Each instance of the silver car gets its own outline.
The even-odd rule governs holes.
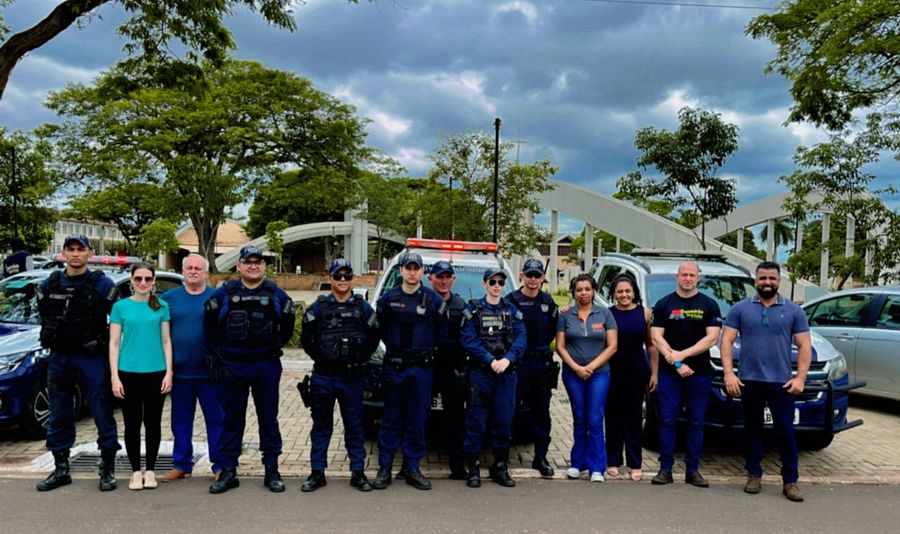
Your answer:
[[[855,391],[863,394],[900,400],[900,286],[885,286],[843,290],[820,297],[802,305],[813,330],[827,339],[845,356],[852,382],[865,381],[867,386]]]

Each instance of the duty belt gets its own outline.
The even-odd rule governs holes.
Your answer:
[[[245,353],[247,354],[229,353],[226,351],[222,351],[222,360],[240,363],[255,363],[270,360],[274,360],[280,358],[284,352],[280,349],[278,349],[273,352],[259,353]]]
[[[435,350],[425,350],[423,351],[409,352],[398,354],[386,354],[383,360],[384,364],[398,371],[411,367],[431,367],[435,359]]]
[[[365,372],[365,363],[337,364],[332,364],[314,363],[313,368],[313,372],[320,375],[332,377],[341,377],[348,378],[362,376]]]

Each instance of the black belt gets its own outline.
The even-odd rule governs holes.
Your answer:
[[[223,352],[221,360],[239,363],[255,363],[281,358],[282,352],[280,349],[271,353],[254,353],[244,354],[225,353]]]
[[[430,367],[434,364],[435,354],[435,350],[428,350],[426,351],[412,352],[400,354],[385,354],[383,361],[384,364],[396,370],[402,370],[411,367]]]

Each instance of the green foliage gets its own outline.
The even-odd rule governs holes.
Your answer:
[[[125,67],[119,66],[99,77],[94,86],[72,85],[48,98],[48,107],[67,119],[64,123],[43,126],[44,134],[55,136],[64,150],[73,177],[121,184],[123,177],[140,177],[145,181],[156,181],[171,194],[165,213],[171,220],[187,216],[198,235],[200,253],[212,261],[216,235],[227,209],[247,199],[255,188],[278,175],[282,166],[331,169],[349,176],[372,152],[364,146],[364,123],[355,117],[355,109],[312,87],[310,81],[288,72],[267,69],[255,62],[227,60],[220,69],[209,63],[203,65],[210,85],[202,91],[136,85]]]
[[[765,259],[766,252],[764,250],[760,250],[756,245],[754,235],[751,229],[747,228],[744,228],[743,252],[753,255],[761,260]],[[736,231],[716,239],[725,244],[737,248],[737,235]]]
[[[644,171],[652,167],[663,175],[658,177],[646,176],[639,171],[632,172],[618,180],[617,185],[622,196],[626,198],[639,198],[656,201],[656,209],[664,209],[669,206],[674,210],[682,208],[681,217],[686,222],[697,222],[687,227],[701,226],[700,244],[705,249],[705,222],[729,214],[736,206],[735,185],[733,181],[715,176],[726,159],[737,150],[738,129],[736,125],[723,122],[717,113],[685,107],[678,112],[680,127],[674,132],[649,127],[638,130],[635,139],[635,145],[642,153],[637,162],[640,169]]]
[[[793,221],[788,218],[775,219],[774,230],[774,243],[776,247],[789,244],[794,241],[795,226]],[[768,238],[768,226],[767,224],[762,227],[760,234],[760,239],[764,242],[766,242]]]
[[[6,129],[0,128],[0,251],[19,247],[16,241],[21,240],[27,250],[37,253],[48,249],[53,237],[53,226],[57,219],[57,211],[50,206],[61,179],[51,165],[53,157],[53,147],[47,141],[19,132],[7,133]],[[12,173],[14,165],[16,177],[14,188]],[[16,209],[13,217],[14,195]]]
[[[273,221],[267,224],[265,233],[268,250],[276,254],[276,271],[280,272],[282,268],[282,255],[284,248],[284,239],[283,232],[290,226],[284,220]]]
[[[302,320],[305,313],[306,305],[304,302],[295,302],[295,327],[291,339],[284,346],[288,348],[301,348],[301,344],[300,340],[302,332]]]
[[[485,241],[492,239],[493,201],[494,137],[484,132],[471,132],[445,136],[438,148],[430,157],[434,165],[428,177],[433,183],[446,182],[449,187],[452,180],[454,193],[458,190],[459,194],[438,198],[439,189],[427,189],[431,201],[427,206],[441,206],[442,214],[434,211],[422,212],[422,222],[430,224],[428,237],[449,238],[452,233],[456,239]],[[498,237],[502,249],[508,254],[522,254],[536,246],[542,233],[537,225],[525,223],[522,212],[538,213],[540,209],[535,195],[553,189],[548,179],[559,170],[547,158],[525,165],[517,165],[506,157],[515,145],[502,142],[499,148]]]
[[[179,250],[179,245],[176,235],[177,228],[175,224],[166,220],[160,219],[146,225],[141,228],[140,233],[140,240],[137,249],[137,253],[147,258],[160,252],[175,252]]]
[[[616,249],[616,236],[602,230],[594,228],[593,243],[594,260],[596,260],[597,255],[602,252],[614,252]],[[585,229],[583,228],[578,236],[571,241],[569,259],[573,261],[578,260],[580,254],[584,252],[585,244]],[[620,240],[619,244],[620,251],[624,253],[629,253],[635,248],[634,244],[624,240]],[[585,265],[585,271],[590,270],[593,265]]]

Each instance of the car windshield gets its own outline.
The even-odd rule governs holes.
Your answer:
[[[723,317],[727,316],[732,306],[741,300],[756,292],[751,279],[747,277],[733,276],[703,275],[698,285],[700,292],[714,299],[719,306]],[[654,274],[648,276],[646,282],[648,295],[646,300],[651,307],[662,297],[676,290],[677,282],[673,274]]]
[[[454,269],[456,278],[452,291],[458,294],[466,301],[482,297],[486,293],[482,284],[482,278],[486,267],[474,266],[464,266],[454,265]],[[388,274],[382,290],[382,294],[396,286],[401,284],[402,278],[399,267],[395,265],[393,269]],[[503,289],[503,295],[509,294],[513,288],[511,283],[507,283]],[[426,273],[422,279],[424,285],[431,288]]]
[[[31,279],[8,279],[0,283],[0,322],[36,325],[40,324],[40,320],[35,292],[35,281]]]

